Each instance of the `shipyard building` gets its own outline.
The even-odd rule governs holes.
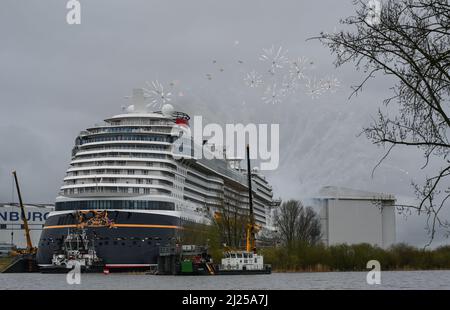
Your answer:
[[[20,248],[26,248],[26,241],[23,223],[21,216],[21,210],[18,204],[10,203],[0,203],[0,244],[2,247],[13,246]],[[45,221],[48,217],[49,213],[54,210],[54,205],[32,204],[26,204],[24,207],[30,230],[31,238],[34,246],[38,245],[39,240]]]
[[[320,212],[322,231],[322,240],[325,245],[366,243],[384,248],[387,248],[396,242],[395,196],[388,194],[369,192],[339,187],[329,186],[321,189],[317,198],[315,198],[315,205],[320,206]]]

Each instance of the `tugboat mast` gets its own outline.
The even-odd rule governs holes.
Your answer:
[[[253,209],[252,188],[251,168],[250,159],[250,148],[248,144],[246,148],[247,156],[247,171],[248,179],[249,201],[249,223],[247,229],[247,234],[246,251],[249,252],[254,251],[252,252],[256,253],[255,230],[255,222]]]

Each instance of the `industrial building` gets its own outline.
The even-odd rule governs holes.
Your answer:
[[[22,218],[21,217],[21,211],[18,204],[10,203],[0,203],[0,244],[7,245],[12,245],[21,248],[26,248],[26,241]],[[25,212],[29,225],[32,242],[34,246],[38,246],[39,239],[45,222],[50,212],[54,210],[54,205],[30,204],[24,204]]]
[[[395,196],[387,194],[369,192],[340,187],[328,186],[321,189],[318,196],[314,199],[316,205],[319,204],[322,229],[322,240],[325,245],[366,243],[384,248],[387,248],[396,242]]]

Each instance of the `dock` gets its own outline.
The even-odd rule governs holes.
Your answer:
[[[17,256],[11,256],[3,258],[0,258],[0,273],[22,273],[39,272],[39,269],[37,265],[35,255],[21,255]]]

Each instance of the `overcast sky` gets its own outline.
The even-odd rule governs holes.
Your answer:
[[[420,181],[429,172],[418,169],[424,162],[421,154],[411,149],[396,150],[384,163],[371,179],[371,170],[383,154],[383,149],[378,148],[358,134],[390,92],[392,81],[380,76],[372,81],[358,97],[348,100],[351,86],[361,80],[361,75],[351,65],[336,70],[333,65],[333,57],[319,42],[306,40],[324,31],[339,29],[338,19],[353,15],[352,0],[281,1],[243,0],[212,1],[180,0],[81,0],[81,25],[67,25],[66,20],[66,0],[31,1],[21,0],[2,0],[0,12],[0,201],[5,202],[12,200],[11,171],[17,168],[26,202],[53,202],[68,166],[75,137],[83,129],[121,112],[121,107],[130,104],[125,97],[131,93],[132,88],[145,86],[145,81],[157,80],[167,86],[173,83],[173,106],[192,115],[203,115],[207,121],[223,123],[280,123],[280,168],[267,174],[276,194],[284,199],[311,197],[324,185],[334,185],[395,194],[402,199],[414,196],[410,185],[412,180]],[[264,104],[260,93],[249,88],[243,82],[246,73],[254,70],[264,72],[264,65],[260,59],[263,49],[273,46],[285,49],[289,58],[307,57],[310,61],[309,75],[318,79],[331,75],[341,81],[336,93],[326,93],[318,98],[311,98],[301,89],[278,104]],[[398,240],[421,246],[427,239],[424,218],[397,216]],[[446,239],[439,239],[436,244],[447,243]]]

